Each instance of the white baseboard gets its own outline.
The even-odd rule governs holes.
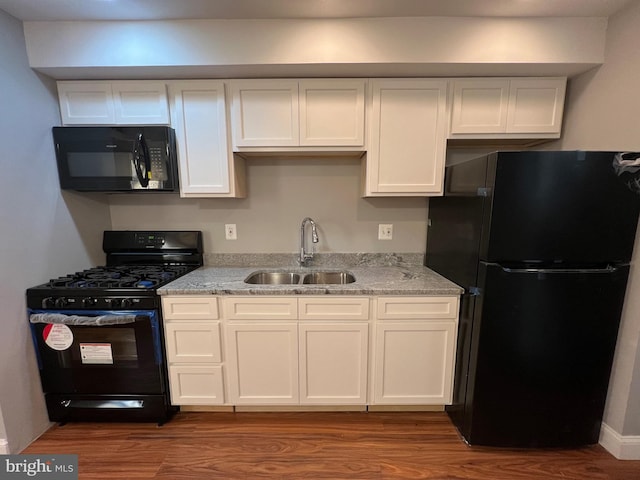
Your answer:
[[[5,439],[0,438],[0,454],[9,454],[8,441]]]
[[[616,458],[622,460],[640,460],[640,436],[622,436],[605,423],[603,423],[601,429],[599,443]]]

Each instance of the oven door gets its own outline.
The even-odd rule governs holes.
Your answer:
[[[165,391],[163,359],[159,316],[157,311],[67,311],[29,310],[32,334],[38,358],[43,389],[45,393],[114,394],[157,394]]]

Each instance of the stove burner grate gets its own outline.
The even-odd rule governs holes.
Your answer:
[[[47,287],[56,288],[127,288],[150,289],[158,287],[188,272],[191,267],[183,265],[159,265],[129,266],[125,265],[110,267],[96,267],[48,281]]]

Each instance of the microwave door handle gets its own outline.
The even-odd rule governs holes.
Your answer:
[[[148,149],[146,142],[142,133],[139,133],[136,142],[134,149],[134,155],[133,160],[136,173],[141,186],[145,189],[149,183],[150,161]],[[141,164],[141,163],[144,162],[144,171]]]

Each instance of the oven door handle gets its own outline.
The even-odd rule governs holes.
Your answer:
[[[93,326],[116,325],[133,323],[137,320],[138,314],[118,314],[110,313],[100,314],[93,316],[82,315],[76,314],[68,314],[50,311],[52,312],[31,313],[30,318],[31,323],[61,324],[68,325],[88,325]]]

